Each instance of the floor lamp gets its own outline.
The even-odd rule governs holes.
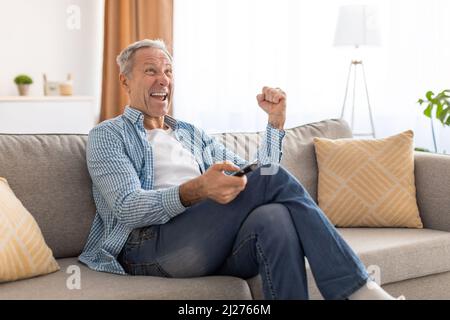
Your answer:
[[[354,46],[356,50],[361,46],[366,45],[380,45],[380,40],[379,29],[377,25],[377,13],[375,7],[364,5],[348,5],[340,7],[339,12],[335,35],[334,46]],[[352,59],[349,66],[343,104],[340,117],[344,118],[348,94],[349,94],[349,84],[351,75],[353,70],[353,77],[352,104],[350,125],[354,136],[371,136],[375,139],[376,135],[372,110],[370,103],[363,61],[360,59]],[[362,72],[362,77],[367,103],[367,109],[369,116],[371,131],[367,133],[354,133],[355,113],[355,95],[357,80],[357,70],[359,66]]]

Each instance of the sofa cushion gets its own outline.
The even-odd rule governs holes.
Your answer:
[[[216,276],[182,279],[161,278],[148,276],[125,276],[93,271],[89,269],[74,258],[67,258],[57,260],[61,267],[60,271],[41,277],[7,283],[0,285],[0,300],[5,299],[183,299],[232,299],[247,300],[252,298],[246,281],[235,277]],[[80,289],[77,288],[78,281],[73,279],[80,273]],[[79,266],[79,272],[75,271]]]
[[[345,120],[339,119],[331,119],[299,126],[292,128],[286,129],[286,135],[283,141],[283,155],[281,163],[288,170],[303,184],[315,201],[317,201],[317,167],[313,142],[313,137],[320,137],[332,139],[345,138],[351,138],[352,134],[351,130]],[[214,134],[215,137],[228,148],[246,160],[252,160],[262,137],[262,132],[257,133],[228,133]]]
[[[46,244],[38,225],[33,217],[27,210],[16,196],[9,186],[6,179],[0,177],[0,282],[11,281],[37,276],[53,272],[59,269],[51,251]]]
[[[340,228],[339,230],[343,237],[355,251],[367,267],[371,265],[379,266],[381,274],[381,283],[384,284],[428,275],[443,272],[450,271],[450,233],[448,232],[425,229],[383,228]]]
[[[450,155],[437,154],[426,152],[415,152],[415,179],[417,194],[417,200],[421,217],[425,228],[433,229],[437,230],[450,231],[450,221],[449,217],[450,209]]]
[[[339,232],[360,258],[369,271],[376,271],[375,279],[379,279],[382,285],[444,272],[450,271],[450,233],[448,232],[425,229],[383,228],[337,228]],[[257,298],[261,298],[261,282],[259,276],[247,280],[253,294]],[[312,298],[317,298],[319,294],[308,264],[307,265],[309,291]]]
[[[74,135],[54,134],[22,135],[0,134],[0,176],[5,177],[17,196],[37,221],[46,242],[52,250],[55,257],[65,257],[76,256],[80,254],[85,243],[95,212],[95,207],[92,196],[91,182],[86,166],[85,147],[87,139],[87,135]]]
[[[423,227],[416,200],[416,192],[414,176],[413,132],[409,130],[396,135],[380,139],[338,139],[314,138],[315,147],[319,171],[318,194],[318,204],[334,225],[341,227],[400,227],[419,228]]]

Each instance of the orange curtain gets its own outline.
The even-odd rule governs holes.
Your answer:
[[[115,117],[123,112],[124,107],[128,102],[128,98],[125,91],[120,87],[119,80],[119,69],[116,62],[116,58],[122,49],[134,42],[145,38],[152,39],[163,39],[172,54],[173,24],[173,0],[105,0],[104,41],[103,63],[102,94],[100,121]]]

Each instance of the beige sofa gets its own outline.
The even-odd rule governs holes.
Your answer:
[[[20,135],[0,134],[0,176],[6,178],[18,197],[34,216],[38,223],[61,268],[58,272],[30,279],[0,284],[0,299],[257,299],[262,298],[261,283],[259,277],[248,279],[218,276],[184,279],[122,276],[92,271],[77,261],[86,239],[95,211],[91,190],[91,181],[86,168],[85,151],[87,136],[58,134]],[[425,229],[355,228],[338,229],[369,269],[377,271],[384,288],[394,295],[404,294],[408,299],[450,299],[450,157],[424,153],[415,153],[415,173],[418,204]],[[333,138],[352,137],[347,123],[340,120],[328,120],[286,130],[282,164],[296,176],[316,199],[317,169],[312,141],[313,136]],[[260,135],[256,133],[223,133],[216,137],[247,159],[258,143]],[[68,266],[78,266],[80,271],[80,289],[69,285],[73,270]],[[310,293],[312,299],[321,299],[320,295],[308,270]]]

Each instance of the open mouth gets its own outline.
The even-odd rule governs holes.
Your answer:
[[[152,92],[151,94],[150,92],[150,97],[157,99],[161,101],[166,101],[168,96],[168,93],[164,92]]]

